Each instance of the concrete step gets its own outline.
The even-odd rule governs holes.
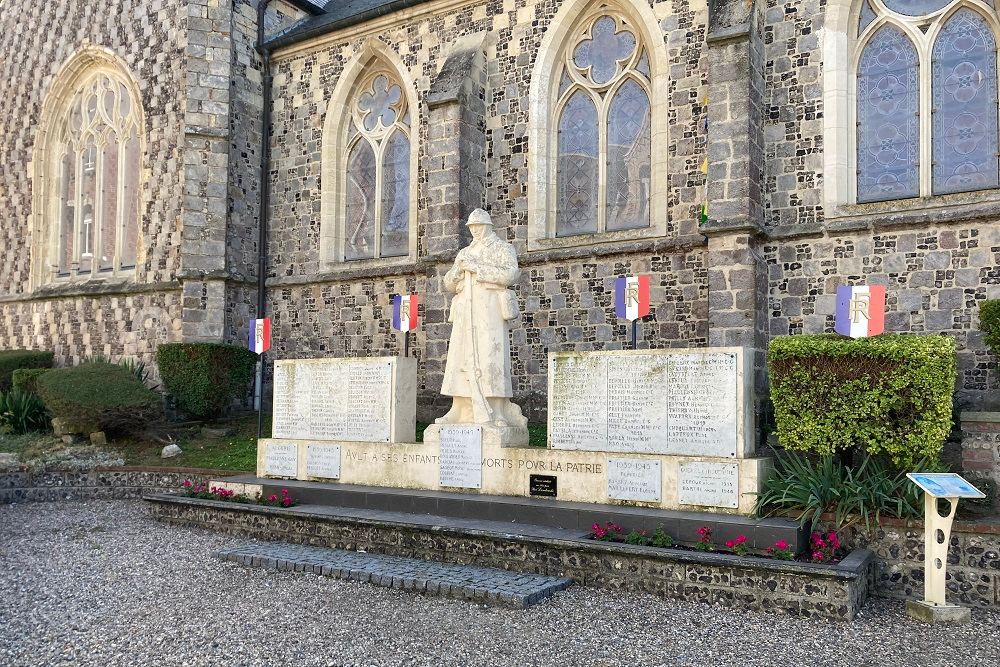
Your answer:
[[[622,526],[627,533],[631,529],[653,531],[659,526],[678,543],[692,545],[698,541],[697,529],[705,525],[712,529],[713,538],[718,545],[745,534],[750,548],[764,550],[779,540],[785,540],[794,552],[804,549],[808,537],[796,521],[783,518],[754,519],[746,516],[708,512],[665,510],[625,505],[611,505],[565,501],[550,498],[499,496],[475,493],[403,489],[307,481],[265,479],[249,474],[216,480],[224,483],[261,485],[265,496],[278,493],[285,487],[297,501],[305,505],[356,509],[507,523],[529,526],[541,526],[587,533],[593,523],[603,524],[609,521]]]
[[[536,604],[571,585],[573,579],[533,574],[528,574],[472,565],[457,565],[389,555],[280,543],[259,543],[255,542],[218,552],[221,559],[253,567],[261,567],[281,571],[307,572],[347,580],[367,582],[384,587],[501,606],[524,608]]]

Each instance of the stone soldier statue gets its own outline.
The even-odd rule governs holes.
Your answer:
[[[508,288],[520,275],[514,247],[496,235],[489,213],[477,208],[469,217],[467,224],[473,239],[470,245],[460,250],[452,267],[444,277],[444,287],[454,295],[448,317],[452,327],[441,394],[453,397],[453,406],[447,414],[435,421],[439,424],[490,424],[500,427],[526,428],[527,421],[516,404],[511,402],[512,390],[509,336],[510,323],[519,316],[516,295]]]

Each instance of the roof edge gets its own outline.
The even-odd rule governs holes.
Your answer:
[[[314,16],[325,14],[327,10],[322,6],[316,4],[310,0],[282,0],[285,2],[293,6]]]
[[[264,43],[264,49],[272,52],[278,49],[283,48],[383,16],[428,2],[430,0],[390,0],[382,4],[349,16],[327,22],[309,20],[304,24],[290,29],[285,33],[277,35]],[[299,0],[305,2],[309,0]]]

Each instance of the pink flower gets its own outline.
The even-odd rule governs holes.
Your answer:
[[[725,544],[727,548],[733,549],[732,548],[734,547],[736,543],[732,540],[728,540]]]
[[[268,498],[269,503],[270,502],[276,502],[277,500],[277,496],[273,494]]]
[[[823,561],[824,557],[824,556],[821,552],[817,551],[815,551],[812,555],[813,560],[816,561]]]
[[[736,538],[735,543],[737,544],[741,544],[745,543],[747,539],[746,536],[741,534]]]
[[[784,539],[780,539],[775,543],[775,547],[780,550],[787,550],[788,548],[788,543]]]
[[[701,536],[705,536],[708,532],[709,529],[706,527],[701,527],[697,529],[697,534]]]
[[[192,482],[189,480],[184,480],[183,485],[182,483],[183,488],[188,488],[192,487]]]
[[[282,505],[285,507],[290,507],[292,502],[290,498],[286,497],[282,500]]]
[[[282,496],[287,496],[288,494],[288,490],[285,488],[284,487],[281,491]]]

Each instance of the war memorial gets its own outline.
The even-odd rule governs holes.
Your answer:
[[[747,664],[986,664],[1000,652],[1000,434],[1000,14],[994,0],[70,0],[0,4],[0,70],[8,91],[0,108],[0,622],[0,664],[300,664],[407,667]]]

